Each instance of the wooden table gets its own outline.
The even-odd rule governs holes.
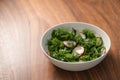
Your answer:
[[[0,80],[120,80],[120,0],[0,0]],[[112,45],[108,55],[100,64],[93,68],[85,71],[77,72],[72,72],[63,70],[56,67],[48,61],[48,60],[43,54],[40,47],[40,40],[42,33],[52,26],[59,23],[66,22],[76,22],[74,21],[83,22],[87,22],[98,26],[108,33],[109,37],[110,35]]]

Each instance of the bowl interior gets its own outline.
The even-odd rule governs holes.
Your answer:
[[[47,43],[50,38],[51,38],[51,34],[53,30],[60,28],[63,28],[67,30],[71,31],[72,29],[73,28],[80,32],[82,32],[83,29],[87,29],[91,30],[95,33],[99,34],[102,38],[104,43],[103,43],[106,48],[106,55],[110,48],[111,43],[110,45],[110,40],[108,35],[105,33],[107,32],[105,32],[101,29],[100,28],[90,24],[81,22],[71,22],[69,23],[65,23],[56,25],[46,31],[43,35],[41,42],[41,46],[44,53],[46,53],[48,51],[48,47]]]

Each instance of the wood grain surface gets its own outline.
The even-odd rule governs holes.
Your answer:
[[[120,80],[120,0],[0,0],[0,80]],[[52,26],[63,22],[76,22],[74,21],[81,22],[87,22],[95,25],[98,26],[108,33],[109,37],[110,35],[112,45],[108,55],[105,59],[105,60],[95,67],[91,69],[79,72],[72,72],[63,70],[56,67],[48,61],[48,60],[43,54],[41,50],[39,42],[42,35],[44,31],[45,31]]]

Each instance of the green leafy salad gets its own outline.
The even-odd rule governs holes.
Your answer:
[[[54,30],[53,29],[51,36],[52,36],[48,41],[48,45],[49,55],[54,58],[58,60],[60,60],[66,62],[72,62],[87,61],[93,60],[101,56],[105,50],[105,47],[104,47],[102,38],[99,36],[98,36],[91,31],[92,30],[87,29],[83,29],[82,32],[79,32],[73,28],[72,27],[72,31],[69,31],[65,29],[61,28],[58,29]]]

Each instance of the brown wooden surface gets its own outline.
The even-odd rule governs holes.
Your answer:
[[[0,80],[120,80],[120,0],[0,0]],[[48,60],[43,54],[40,48],[39,42],[42,34],[44,34],[42,33],[53,25],[64,22],[70,22],[72,21],[78,21],[87,22],[98,26],[107,32],[111,39],[111,43],[112,43],[110,51],[107,57],[100,64],[93,68],[85,71],[77,72],[71,72],[60,69],[52,65]]]

